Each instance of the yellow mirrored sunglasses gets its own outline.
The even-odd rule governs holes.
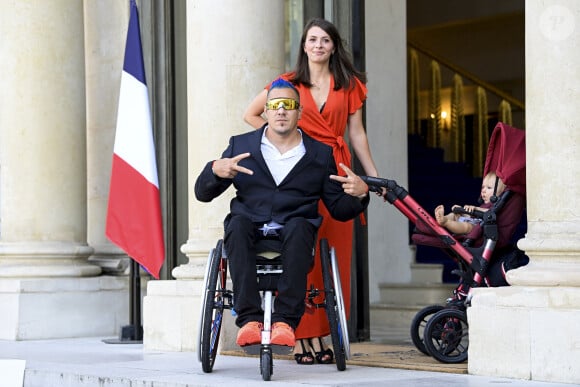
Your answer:
[[[266,109],[269,110],[277,110],[280,108],[282,108],[286,110],[295,110],[299,108],[299,102],[293,99],[287,98],[275,98],[266,102]]]

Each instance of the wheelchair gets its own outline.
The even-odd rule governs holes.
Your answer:
[[[201,315],[198,332],[198,358],[205,373],[212,372],[218,351],[219,338],[225,309],[235,313],[235,293],[226,287],[228,264],[221,238],[209,253],[204,282],[203,300],[201,306]],[[346,370],[346,360],[350,359],[350,349],[345,308],[342,293],[338,266],[334,248],[330,248],[327,240],[323,238],[320,242],[320,255],[322,267],[324,289],[305,289],[306,298],[316,308],[324,308],[329,321],[332,345],[335,355],[336,367],[340,371]],[[264,319],[261,345],[244,347],[248,353],[260,355],[260,371],[264,381],[269,381],[273,372],[273,353],[280,353],[270,341],[272,308],[277,286],[277,280],[283,271],[281,255],[281,244],[280,240],[260,239],[257,244],[256,271],[258,286],[263,298]],[[320,294],[325,294],[324,300],[319,304],[311,301]],[[251,347],[259,347],[259,351],[250,352]],[[284,347],[290,353],[291,347]]]

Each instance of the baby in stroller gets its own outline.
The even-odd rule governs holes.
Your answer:
[[[475,263],[471,263],[472,268],[480,267],[478,259],[485,268],[482,273],[484,285],[489,286],[506,286],[505,273],[509,270],[526,264],[527,260],[524,255],[515,245],[520,236],[517,231],[524,212],[524,197],[510,190],[494,172],[488,172],[483,179],[479,206],[471,205],[460,206],[454,205],[451,213],[445,214],[442,204],[434,210],[436,222],[451,232],[456,240],[466,247],[478,247],[483,248],[482,244],[491,237],[496,242],[493,248],[493,254],[487,262],[480,261],[476,250],[471,250]],[[419,244],[433,244],[428,237],[426,239],[419,234],[412,239]],[[468,270],[467,274],[470,278],[473,274]],[[455,254],[455,258],[461,258]]]
[[[456,205],[452,206],[452,212],[444,215],[444,205],[440,205],[435,208],[434,214],[438,224],[444,227],[451,232],[455,234],[467,234],[471,232],[475,225],[481,225],[482,219],[465,214],[460,214],[453,211],[460,206]],[[466,205],[462,208],[469,213],[476,211],[484,212],[488,210],[497,199],[497,197],[503,193],[505,189],[505,185],[501,179],[497,176],[495,172],[490,172],[483,178],[480,199],[482,203],[480,207],[472,205]]]

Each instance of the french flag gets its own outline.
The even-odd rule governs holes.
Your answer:
[[[157,279],[165,258],[165,253],[158,178],[151,118],[142,51],[137,7],[135,0],[131,0],[131,10],[121,82],[110,186],[106,225],[106,236]]]

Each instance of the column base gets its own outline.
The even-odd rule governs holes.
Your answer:
[[[529,264],[508,272],[506,278],[511,285],[526,286],[561,286],[580,287],[580,277],[578,273],[580,269],[580,241],[577,237],[580,233],[580,222],[544,222],[529,222],[526,237],[518,241],[518,247],[526,253],[530,259]]]
[[[110,243],[104,243],[102,244],[90,244],[94,249],[94,253],[88,258],[88,262],[100,267],[104,275],[130,275],[130,268],[131,258],[123,251],[118,247]]]
[[[95,250],[86,244],[67,242],[36,242],[6,242],[0,243],[0,277],[11,278],[44,277],[85,277],[98,276],[102,271],[99,266],[88,263],[88,258]]]
[[[580,288],[570,287],[530,287],[512,286],[499,288],[473,289],[472,307],[468,308],[469,336],[469,353],[468,370],[470,374],[562,383],[580,383],[580,341],[578,337],[578,326],[580,326]]]
[[[0,340],[33,340],[103,336],[108,337],[118,335],[120,324],[129,322],[129,297],[127,277],[94,277],[88,278],[13,279],[0,279],[0,305],[3,305],[3,317],[0,321]]]

